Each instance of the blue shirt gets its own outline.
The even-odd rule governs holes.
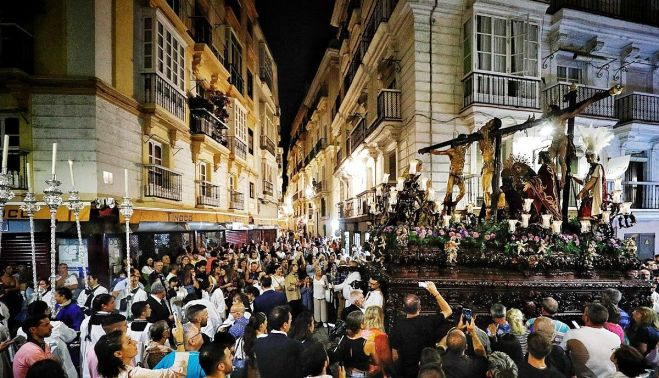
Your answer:
[[[184,353],[188,354],[187,365],[186,378],[194,378],[207,377],[204,371],[201,367],[199,363],[199,352],[195,351],[187,352],[176,352],[176,351],[168,354],[156,365],[154,369],[165,369],[170,368],[174,365],[175,359],[175,355],[178,353]]]

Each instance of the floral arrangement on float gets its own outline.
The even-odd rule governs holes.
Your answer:
[[[390,265],[421,265],[434,264],[445,268],[465,267],[521,271],[527,274],[544,274],[575,273],[587,277],[595,271],[626,271],[637,269],[640,264],[636,256],[637,249],[633,238],[622,241],[616,238],[612,220],[614,216],[607,211],[601,218],[586,221],[575,219],[566,221],[552,220],[553,215],[534,212],[534,198],[521,198],[521,211],[509,214],[510,219],[486,219],[481,211],[480,217],[474,214],[475,205],[469,204],[465,210],[454,211],[450,214],[441,209],[442,203],[434,201],[434,192],[412,165],[406,176],[399,178],[395,187],[384,183],[377,188],[368,204],[372,218],[369,232],[370,238],[365,247],[370,259],[385,269]]]

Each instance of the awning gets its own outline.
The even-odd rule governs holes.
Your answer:
[[[239,221],[245,221],[249,216],[245,214],[238,214],[219,212],[197,211],[186,211],[159,209],[135,209],[130,220],[131,225],[143,222],[152,222],[197,223],[201,222],[206,223],[221,223]],[[120,224],[125,222],[123,215],[120,214]]]
[[[29,218],[26,212],[21,210],[19,205],[6,205],[4,209],[3,219],[8,220],[28,220]],[[58,222],[73,222],[75,219],[73,212],[68,209],[65,204],[58,208],[56,216]],[[35,220],[50,220],[50,210],[43,204],[41,208],[34,216]],[[90,206],[84,206],[79,215],[80,221],[89,222],[90,210]]]

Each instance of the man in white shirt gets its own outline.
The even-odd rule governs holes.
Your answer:
[[[620,338],[615,334],[605,329],[604,325],[608,319],[608,312],[605,306],[598,303],[593,303],[586,306],[582,318],[586,326],[568,331],[563,340],[561,346],[564,350],[570,354],[575,370],[578,376],[584,376],[590,374],[599,377],[607,377],[616,372],[616,368],[610,358],[612,352],[620,346]]]
[[[98,275],[89,273],[87,276],[87,285],[83,291],[79,295],[77,301],[78,305],[85,310],[91,309],[91,305],[94,297],[100,294],[107,294],[109,291],[98,283]]]
[[[69,288],[74,293],[78,287],[78,277],[74,274],[69,274],[68,269],[68,265],[64,263],[58,264],[58,274],[56,277],[56,289],[63,286]]]
[[[128,319],[132,319],[134,315],[131,310],[132,304],[136,302],[147,301],[148,297],[147,293],[144,291],[139,282],[139,274],[134,272],[134,273],[131,277],[131,282],[129,287],[125,287],[118,291],[113,291],[112,295],[116,297],[118,311]],[[114,287],[116,289],[119,284]]]
[[[365,297],[363,306],[365,309],[371,306],[375,306],[383,308],[384,302],[384,298],[381,289],[381,278],[371,277],[369,280],[369,288],[370,290]]]
[[[131,312],[135,319],[129,324],[127,334],[137,345],[137,354],[134,361],[140,363],[142,362],[145,349],[149,342],[150,341],[149,332],[152,323],[148,322],[147,318],[151,315],[150,305],[145,301],[135,301],[131,307]]]

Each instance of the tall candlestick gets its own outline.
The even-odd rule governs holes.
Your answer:
[[[53,143],[52,154],[51,176],[55,176],[56,157],[57,156],[57,142]]]
[[[125,197],[129,197],[128,194],[128,170],[126,169],[124,169],[125,183],[124,181],[125,187]]]
[[[31,169],[31,165],[28,161],[26,164],[26,172],[27,180],[28,192],[30,193],[32,192],[32,188]]]
[[[5,174],[7,173],[8,153],[9,143],[9,136],[5,134],[3,143],[2,162],[2,173]]]
[[[74,176],[73,171],[73,162],[72,160],[68,160],[70,173],[71,183],[73,189],[75,186]]]

